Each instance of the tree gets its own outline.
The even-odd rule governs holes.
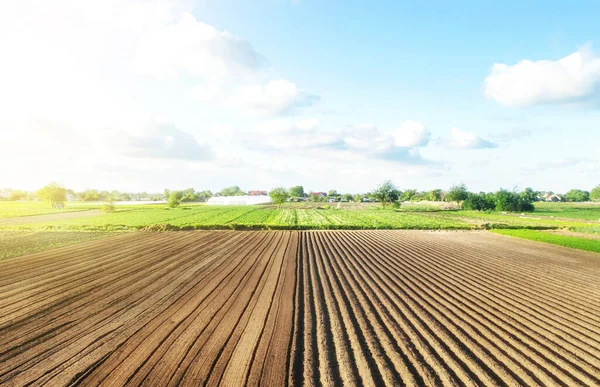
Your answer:
[[[57,204],[63,204],[66,200],[67,190],[63,187],[54,182],[49,184],[37,191],[37,197],[43,200],[50,201],[52,208]]]
[[[289,191],[286,189],[282,187],[272,189],[269,193],[269,197],[270,196],[274,203],[280,206],[290,197]]]
[[[462,204],[462,209],[467,210],[486,211],[490,211],[495,209],[496,205],[494,199],[494,195],[486,194],[484,191],[478,194],[469,193],[467,197]]]
[[[539,192],[534,191],[532,188],[528,187],[529,188],[525,188],[525,190],[521,192],[521,198],[526,201],[528,202],[532,202],[536,201],[537,197],[539,196]]]
[[[80,198],[84,201],[97,201],[101,199],[101,197],[100,193],[96,190],[88,189],[79,194]]]
[[[240,196],[246,194],[237,186],[233,186],[222,189],[219,193],[220,196]]]
[[[290,197],[295,198],[300,198],[305,196],[305,194],[303,186],[293,186],[295,187],[291,187],[289,190]]]
[[[411,201],[411,199],[417,195],[417,190],[411,189],[405,191],[400,194],[400,200],[403,201]]]
[[[171,191],[169,195],[168,203],[167,203],[170,208],[175,208],[179,206],[182,198],[183,198],[183,192],[181,191]]]
[[[164,200],[168,200],[170,195],[170,190],[165,188],[163,193],[164,199]]]
[[[196,198],[196,196],[194,188],[189,188],[182,191],[182,197],[181,201],[184,202],[194,201]]]
[[[212,192],[209,190],[205,190],[196,193],[196,197],[202,201],[206,201],[213,196]]]
[[[593,189],[590,194],[590,198],[594,200],[599,200],[600,198],[600,185],[599,185]]]
[[[328,191],[328,196],[331,197],[335,197],[339,196],[339,195],[335,189],[333,189]]]
[[[27,198],[28,194],[27,192],[18,190],[12,190],[8,198],[9,201],[16,201],[21,200]]]
[[[116,207],[114,204],[114,198],[113,194],[110,194],[107,199],[108,201],[103,207],[103,211],[107,213],[111,213],[116,212]]]
[[[436,189],[429,191],[426,195],[426,200],[433,201],[441,201],[442,199],[442,190],[440,189]]]
[[[353,197],[354,202],[358,202],[356,203],[362,202],[363,198],[363,195],[359,194],[355,194]]]
[[[381,203],[384,209],[388,203],[392,203],[399,199],[399,192],[395,185],[389,180],[386,180],[373,191],[372,196]]]
[[[343,196],[342,194],[342,199],[348,202],[352,201],[353,197],[351,194],[344,194]]]
[[[494,194],[494,200],[496,205],[495,209],[498,211],[523,212],[527,211],[528,212],[534,210],[534,206],[532,202],[527,200],[526,195],[521,195],[513,191],[509,191],[505,189],[501,189]]]
[[[462,184],[455,185],[451,187],[446,196],[447,200],[449,201],[460,202],[466,200],[468,196],[468,191],[466,186],[464,183],[460,183]]]
[[[569,191],[565,194],[565,196],[566,200],[572,202],[582,202],[589,201],[590,199],[590,192],[577,189],[573,189]]]

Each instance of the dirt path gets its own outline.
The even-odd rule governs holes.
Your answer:
[[[343,231],[199,232],[131,233],[0,261],[0,385],[150,385],[154,386],[201,385],[311,385],[335,386],[340,385],[557,385],[580,386],[600,385],[600,255],[529,242],[485,232]]]
[[[59,213],[50,214],[42,215],[36,215],[19,217],[11,218],[4,218],[0,219],[0,226],[11,226],[27,224],[34,223],[41,223],[53,221],[87,217],[98,216],[104,213],[100,210],[85,210],[87,211],[82,211]]]

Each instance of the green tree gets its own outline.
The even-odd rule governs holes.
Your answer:
[[[400,194],[400,200],[403,201],[411,201],[417,194],[417,190],[411,189],[405,191]]]
[[[196,198],[196,196],[194,188],[189,188],[182,191],[182,202],[187,202],[194,201]]]
[[[398,200],[399,192],[396,186],[389,180],[386,180],[373,191],[372,196],[381,203],[383,208],[385,208],[387,204],[391,204]]]
[[[573,189],[569,191],[565,194],[565,196],[566,200],[572,202],[582,202],[589,201],[590,199],[590,192],[577,189]]]
[[[338,195],[337,190],[333,189],[328,191],[328,196],[331,197],[335,197],[339,196],[339,193]]]
[[[362,202],[363,198],[363,195],[359,194],[355,194],[353,197],[354,202],[358,202],[356,203]]]
[[[212,197],[213,195],[213,193],[209,190],[205,190],[196,193],[196,197],[200,199],[202,201],[206,201]]]
[[[536,201],[537,198],[539,194],[540,193],[535,191],[531,188],[529,187],[520,193],[522,199],[528,202],[532,202]]]
[[[88,189],[79,194],[80,198],[84,201],[97,201],[101,199],[101,197],[100,193],[96,190],[90,189]]]
[[[28,193],[24,191],[16,190],[12,190],[8,198],[9,201],[16,201],[24,199],[28,197]]]
[[[281,206],[290,196],[289,191],[286,189],[282,187],[278,187],[273,189],[269,192],[269,195],[273,202],[279,206]]]
[[[436,189],[429,191],[426,195],[426,200],[431,201],[441,201],[442,199],[442,190],[440,189]]]
[[[233,186],[222,189],[219,193],[220,196],[240,196],[245,195],[245,192],[240,189],[240,187],[236,186]]]
[[[110,194],[107,199],[107,203],[103,205],[103,211],[107,213],[111,213],[116,212],[116,207],[114,203],[114,197],[116,197],[112,194]]]
[[[58,204],[63,204],[66,200],[67,190],[63,187],[54,182],[49,184],[37,191],[36,196],[43,200],[50,201],[52,207]]]
[[[592,190],[590,193],[590,198],[594,200],[600,200],[600,185],[599,185],[593,189]]]
[[[447,201],[460,202],[466,200],[468,196],[468,191],[466,186],[464,183],[460,183],[462,184],[455,185],[451,187],[446,196]]]
[[[179,206],[181,201],[183,197],[183,192],[181,191],[171,191],[169,195],[169,197],[167,205],[171,208],[175,208]]]
[[[170,195],[170,190],[165,188],[163,192],[164,200],[168,200]]]
[[[305,192],[303,186],[298,185],[300,186],[295,186],[290,188],[289,191],[290,197],[295,198],[300,198],[305,196]]]
[[[352,201],[353,197],[351,194],[346,194],[342,195],[342,197],[345,201],[349,202]]]
[[[496,211],[505,211],[516,212],[533,211],[534,207],[533,203],[523,196],[513,191],[509,191],[505,189],[501,189],[494,194],[495,207]]]

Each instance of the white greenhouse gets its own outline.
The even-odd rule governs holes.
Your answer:
[[[206,205],[246,205],[265,204],[273,202],[269,196],[221,196],[219,197],[213,197],[209,199],[206,203]]]

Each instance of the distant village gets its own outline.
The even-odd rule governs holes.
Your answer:
[[[181,202],[211,202],[221,204],[227,204],[231,203],[240,204],[244,202],[257,204],[269,201],[269,190],[254,190],[244,191],[237,186],[231,186],[214,193],[209,190],[197,191],[193,187],[177,192],[182,192]],[[89,189],[79,192],[67,189],[66,200],[71,202],[78,201],[91,202],[112,200],[122,202],[155,202],[168,200],[170,190],[166,189],[161,193],[135,192],[107,191]],[[313,191],[305,192],[302,186],[290,187],[288,201],[303,202],[374,202],[378,201],[370,193],[356,194],[340,194],[336,190],[322,191]],[[551,191],[536,192],[534,201],[543,202],[554,202],[585,201],[590,200],[588,191],[572,190],[565,194],[558,194]],[[400,201],[445,201],[445,191],[439,189],[428,191],[406,190],[400,192]],[[8,188],[0,189],[0,200],[8,201],[31,200],[39,200],[35,191],[26,191]]]

